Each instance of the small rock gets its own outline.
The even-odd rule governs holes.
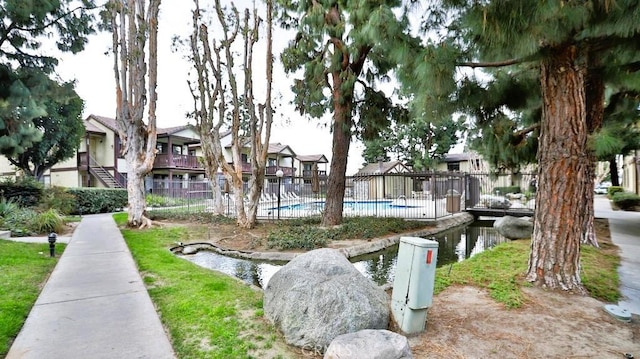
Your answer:
[[[192,246],[184,246],[182,250],[182,254],[185,255],[190,255],[195,254],[199,251],[198,250],[196,247]]]
[[[406,359],[413,358],[407,338],[399,334],[386,330],[371,330],[367,329],[352,333],[344,334],[337,337],[333,340],[325,352],[324,359]]]

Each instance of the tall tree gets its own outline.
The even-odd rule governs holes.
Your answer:
[[[0,0],[0,17],[4,20],[0,24],[0,90],[0,145],[0,151],[14,156],[41,139],[41,132],[34,128],[32,122],[34,118],[46,115],[46,97],[41,97],[40,84],[33,82],[37,79],[47,81],[44,76],[31,76],[36,69],[49,75],[57,64],[57,58],[42,53],[41,48],[44,41],[48,42],[54,39],[59,50],[76,53],[84,49],[88,35],[94,32],[93,23],[94,18],[90,10],[95,7],[93,0],[26,1],[22,0]],[[29,76],[27,83],[25,76]]]
[[[332,112],[332,157],[328,181],[326,202],[322,220],[323,225],[335,225],[342,222],[347,158],[352,138],[358,127],[362,129],[371,123],[380,122],[392,112],[382,108],[377,112],[369,111],[374,117],[356,116],[363,107],[373,108],[370,104],[385,104],[385,94],[377,88],[377,80],[386,80],[394,65],[389,56],[393,43],[404,36],[407,20],[402,12],[399,20],[394,11],[401,10],[401,1],[393,0],[374,1],[368,0],[355,2],[340,0],[330,1],[282,0],[278,2],[283,10],[283,22],[288,26],[297,27],[297,35],[281,56],[285,70],[290,73],[302,72],[302,78],[296,79],[292,88],[295,95],[295,104],[300,113],[319,119],[327,112]]]
[[[158,17],[160,0],[148,0],[148,10],[146,0],[111,0],[107,5],[107,18],[112,34],[114,61],[114,71],[116,86],[116,121],[119,137],[122,142],[122,153],[128,165],[127,180],[128,202],[128,226],[137,227],[151,226],[151,220],[144,215],[146,210],[144,178],[152,169],[156,154],[157,129],[156,125],[157,47]],[[146,122],[144,113],[146,104],[148,107]]]
[[[439,21],[449,15],[454,16],[442,41],[427,44],[421,56],[407,60],[403,80],[416,95],[417,106],[425,108],[439,106],[438,110],[452,111],[455,107],[456,80],[460,80],[459,68],[498,67],[517,66],[512,74],[505,71],[504,78],[517,77],[521,65],[538,71],[541,105],[540,133],[537,156],[538,164],[538,189],[536,197],[536,211],[527,279],[537,285],[583,292],[580,277],[580,242],[589,237],[593,219],[593,172],[595,156],[590,136],[601,127],[604,102],[604,85],[609,73],[626,73],[637,79],[637,74],[627,70],[639,61],[637,49],[640,24],[636,21],[640,12],[637,1],[597,1],[593,2],[551,1],[542,2],[522,1],[470,1],[444,0],[440,3],[442,12],[429,18]],[[488,81],[484,78],[475,80],[481,86]],[[435,105],[428,105],[428,98],[437,100]]]
[[[32,119],[33,128],[41,134],[41,140],[25,147],[23,153],[17,154],[8,151],[3,153],[11,164],[19,168],[29,175],[39,180],[47,170],[58,163],[74,156],[83,137],[85,130],[82,118],[83,102],[74,90],[74,83],[59,84],[49,78],[39,70],[35,70],[37,75],[33,76],[45,95],[44,103],[46,115]]]
[[[259,24],[261,20],[255,7],[252,14],[246,8],[243,18],[232,4],[230,13],[226,14],[220,1],[215,0],[215,11],[218,24],[222,29],[222,38],[218,40],[210,40],[208,28],[201,17],[199,1],[195,0],[194,27],[190,41],[193,61],[197,76],[197,85],[190,86],[194,98],[196,126],[200,133],[207,174],[212,181],[214,196],[214,208],[222,214],[222,197],[216,180],[218,169],[221,169],[231,187],[236,213],[237,224],[245,229],[255,227],[259,200],[264,184],[267,153],[273,117],[271,93],[273,65],[272,42],[272,16],[273,4],[271,0],[266,2],[266,90],[265,103],[256,104],[253,87],[254,79],[253,70],[253,48],[259,40]],[[247,157],[251,165],[251,175],[249,179],[248,203],[245,207],[242,153],[247,145],[250,152]],[[220,134],[222,128],[230,128],[229,133],[231,137],[232,164],[227,163],[224,157]],[[243,48],[241,76],[244,80],[244,86],[241,94],[236,73],[240,71],[235,65],[236,56],[233,49],[241,41]],[[230,91],[226,91],[227,85]]]

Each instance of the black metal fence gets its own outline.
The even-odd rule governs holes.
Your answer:
[[[528,175],[493,176],[488,174],[468,174],[456,172],[426,172],[420,173],[370,174],[346,177],[343,213],[346,216],[400,217],[410,219],[436,219],[452,215],[470,208],[532,208],[532,194],[535,189],[535,177]],[[310,177],[285,177],[279,178],[266,178],[257,213],[260,218],[292,218],[321,215],[324,209],[327,184],[326,179],[320,180],[319,186],[313,186]],[[213,195],[209,181],[155,181],[149,191],[153,194],[154,201],[149,201],[152,208],[170,211],[211,211]],[[233,196],[229,193],[222,193],[225,203],[225,213],[230,216],[234,216]],[[220,187],[223,191],[229,188],[222,180]],[[248,183],[243,190],[248,193]]]

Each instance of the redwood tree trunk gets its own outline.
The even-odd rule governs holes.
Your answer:
[[[333,126],[332,157],[328,179],[326,201],[322,221],[322,226],[330,226],[342,223],[343,215],[343,206],[345,189],[347,160],[351,139],[351,126],[352,124],[351,113],[352,98],[353,88],[344,90],[342,89],[343,85],[340,73],[334,73],[333,80],[334,81],[333,92],[334,113]]]
[[[554,289],[573,290],[584,293],[580,278],[580,242],[588,213],[582,200],[584,197],[590,169],[587,143],[588,135],[585,94],[585,66],[578,64],[578,54],[576,46],[566,46],[552,50],[548,58],[541,62],[541,84],[543,107],[538,155],[539,170],[538,175],[538,189],[536,199],[536,211],[527,278],[536,285]]]

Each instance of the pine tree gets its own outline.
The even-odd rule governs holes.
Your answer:
[[[403,16],[397,17],[394,11],[402,12],[401,1],[388,0],[380,1],[366,0],[357,2],[340,0],[333,1],[279,0],[284,26],[297,27],[297,36],[289,45],[282,55],[282,63],[289,74],[302,70],[302,78],[296,79],[292,88],[295,95],[295,106],[302,113],[318,119],[328,112],[332,113],[332,157],[328,181],[326,203],[322,221],[323,225],[335,225],[342,222],[347,156],[354,133],[374,123],[385,122],[387,114],[394,113],[382,107],[390,104],[385,95],[376,85],[377,80],[386,78],[394,66],[389,52],[395,48],[391,45],[405,37],[404,31],[407,26],[407,19]],[[378,111],[371,117],[361,116],[373,104],[377,104]]]
[[[592,135],[601,128],[604,115],[605,84],[624,73],[626,77],[625,87],[639,86],[637,67],[640,60],[638,49],[640,8],[638,1],[624,0],[612,2],[608,1],[474,1],[444,0],[431,9],[429,26],[448,24],[443,38],[426,44],[422,54],[406,61],[401,77],[408,90],[415,94],[414,106],[441,115],[465,108],[475,108],[485,112],[475,114],[478,120],[492,126],[494,133],[512,137],[513,130],[526,132],[526,126],[536,115],[525,108],[534,108],[523,102],[522,113],[515,113],[525,119],[520,126],[502,131],[499,127],[505,125],[504,103],[508,100],[519,100],[510,95],[499,100],[490,96],[463,99],[464,90],[483,89],[492,81],[497,93],[507,83],[531,86],[532,71],[538,80],[540,111],[539,133],[537,151],[538,173],[538,189],[536,199],[536,211],[527,279],[537,285],[583,292],[580,277],[580,243],[593,235],[593,177],[595,157]],[[461,70],[478,68],[501,69],[490,71],[488,80]],[[520,101],[530,101],[532,97],[524,96]]]
[[[84,49],[88,35],[94,32],[93,24],[94,18],[91,11],[95,6],[93,0],[84,0],[80,2],[73,0],[42,0],[36,1],[14,0],[0,0],[0,15],[3,21],[0,32],[0,153],[15,157],[43,138],[41,132],[33,126],[33,119],[47,115],[47,97],[42,90],[50,80],[45,77],[53,72],[58,60],[40,50],[44,42],[54,40],[59,50],[76,53]],[[43,75],[33,75],[40,71]]]

